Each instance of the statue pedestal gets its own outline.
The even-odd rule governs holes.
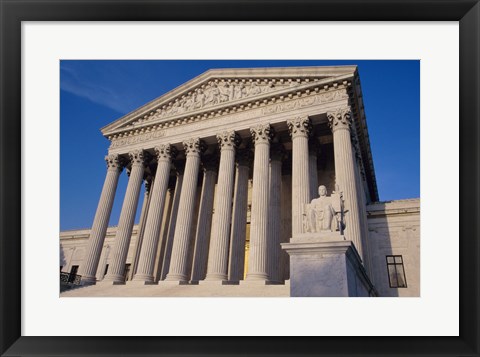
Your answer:
[[[304,233],[291,238],[290,243],[283,243],[282,248],[290,255],[290,296],[295,297],[362,297],[377,296],[377,293],[367,274],[356,249],[352,242],[347,240],[337,232],[322,232],[320,233]]]

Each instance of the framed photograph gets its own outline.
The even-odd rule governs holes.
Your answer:
[[[51,355],[268,355],[424,355],[479,356],[478,237],[479,44],[480,8],[478,1],[374,2],[199,2],[15,2],[0,0],[2,11],[1,48],[0,272],[1,302],[0,354],[6,356]],[[420,181],[415,200],[380,202],[373,161],[382,156]],[[365,120],[373,87],[384,106]],[[88,182],[100,176],[94,206],[87,209]],[[384,139],[383,155],[371,154],[369,140]],[[382,189],[401,185],[382,171]],[[176,198],[178,213],[188,229],[172,226]],[[142,97],[149,85],[160,94]],[[416,107],[409,112],[408,98],[416,98]],[[113,202],[114,188],[126,195]],[[126,89],[123,98],[108,85]],[[278,254],[268,245],[278,237]],[[88,109],[91,103],[105,108],[98,112]],[[107,153],[107,170],[99,168]],[[88,230],[72,229],[77,221]],[[130,67],[142,67],[129,78]],[[96,136],[105,141],[95,149]],[[181,242],[193,241],[189,250]],[[58,281],[60,252],[61,289]],[[392,246],[381,243],[386,236]],[[227,231],[222,222],[232,222]]]

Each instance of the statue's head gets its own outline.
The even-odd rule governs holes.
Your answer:
[[[324,185],[320,185],[318,189],[319,196],[326,196],[327,192],[327,190],[325,186]]]

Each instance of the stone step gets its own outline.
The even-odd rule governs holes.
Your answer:
[[[61,297],[290,297],[290,286],[288,280],[285,285],[267,285],[256,283],[243,283],[239,285],[224,285],[212,283],[195,285],[179,285],[168,283],[169,284],[142,285],[134,283],[128,283],[124,285],[96,284],[98,285],[87,286],[80,289],[66,291],[60,294]]]

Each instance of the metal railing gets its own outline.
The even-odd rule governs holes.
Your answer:
[[[79,275],[71,273],[60,272],[60,282],[66,284],[80,285],[81,279],[81,275]]]

